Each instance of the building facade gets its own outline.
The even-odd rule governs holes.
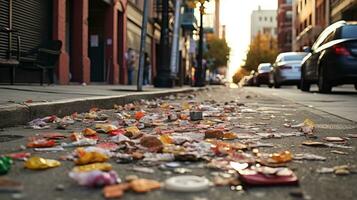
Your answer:
[[[292,43],[294,51],[302,51],[304,46],[311,46],[317,38],[323,29],[327,27],[330,23],[330,19],[329,15],[330,11],[330,4],[329,0],[293,0],[293,26],[292,35],[293,41]]]
[[[34,51],[51,40],[58,40],[62,41],[62,47],[57,69],[56,73],[57,84],[82,83],[87,83],[100,82],[114,84],[124,84],[127,82],[126,53],[129,47],[139,52],[142,15],[143,11],[143,0],[29,0],[25,1],[12,1],[11,8],[8,1],[0,1],[0,27],[8,27],[9,23],[9,9],[12,13],[12,27],[17,30],[22,39],[22,51]],[[152,65],[152,74],[155,75],[156,61],[156,47],[160,38],[159,25],[154,19],[155,16],[154,1],[150,1],[149,12],[149,19],[146,46],[146,50],[150,57]],[[34,71],[23,71],[19,68],[16,72],[17,79],[16,82],[39,82],[39,73]],[[9,41],[6,35],[0,34],[0,57],[5,57]],[[7,73],[0,72],[0,82],[8,82]]]
[[[277,36],[278,42],[278,48],[280,52],[287,52],[292,51],[292,0],[278,0],[278,7],[277,20],[278,38]]]
[[[356,21],[357,19],[357,1],[355,0],[331,0],[331,22],[335,22],[341,20],[347,20]]]
[[[277,36],[277,11],[275,10],[262,10],[259,6],[258,10],[253,11],[251,15],[251,42],[257,34],[269,34],[273,36],[275,39]]]

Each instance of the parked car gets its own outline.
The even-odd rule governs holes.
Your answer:
[[[260,85],[265,84],[269,86],[270,87],[272,87],[272,85],[269,80],[270,73],[272,70],[272,65],[269,63],[262,63],[260,64],[259,64],[256,75],[255,76],[255,85],[259,87]]]
[[[224,76],[220,74],[217,74],[213,76],[209,81],[211,85],[224,85],[227,81]]]
[[[320,35],[311,48],[306,48],[309,53],[303,62],[301,73],[301,91],[310,91],[310,85],[316,83],[318,86],[319,92],[324,93],[329,93],[332,89],[333,86],[344,84],[354,84],[357,90],[357,22],[353,22],[339,21],[326,28]]]
[[[304,52],[286,52],[278,55],[276,60],[273,66],[272,72],[270,74],[270,83],[274,85],[275,88],[280,88],[281,85],[297,85],[299,89],[300,84],[301,72],[300,73],[301,67],[301,65],[303,58],[308,54]]]
[[[243,77],[239,83],[239,84],[241,87],[244,86],[254,86],[255,84],[255,80],[254,82],[256,72],[254,71],[256,70],[252,70],[249,75]]]

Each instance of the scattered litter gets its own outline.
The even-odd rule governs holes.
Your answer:
[[[9,157],[2,156],[1,158],[0,156],[0,175],[7,174],[10,170],[13,163],[12,159]]]
[[[29,169],[35,170],[39,170],[51,168],[57,167],[61,165],[61,163],[59,161],[50,159],[46,159],[39,157],[30,157],[25,163],[25,167]]]
[[[179,192],[195,192],[207,190],[212,184],[208,179],[204,177],[194,176],[174,176],[176,177],[171,177],[166,180],[165,183],[165,187],[167,190]]]
[[[313,160],[320,161],[324,161],[328,158],[321,156],[317,155],[308,153],[303,153],[305,154],[295,154],[293,159],[296,160]]]
[[[114,171],[105,172],[97,170],[92,171],[82,172],[77,172],[73,171],[69,172],[69,177],[75,180],[79,185],[83,186],[94,187],[98,187],[108,185],[112,185],[117,183],[120,182],[117,173]]]
[[[4,177],[0,177],[0,192],[20,192],[22,191],[24,187],[22,183],[18,181]]]
[[[0,155],[0,175],[10,173],[12,159],[19,163],[24,161],[25,168],[39,170],[62,166],[59,161],[30,155],[46,154],[46,157],[59,154],[60,161],[76,164],[67,175],[81,186],[92,187],[102,187],[103,196],[108,199],[117,199],[123,197],[126,192],[144,193],[163,188],[175,192],[202,192],[214,187],[225,187],[240,194],[245,193],[245,186],[298,185],[298,178],[293,170],[303,166],[304,161],[327,161],[327,157],[298,150],[299,144],[288,143],[292,146],[281,145],[277,141],[287,141],[291,138],[307,138],[301,145],[313,147],[325,147],[317,150],[328,151],[337,155],[353,154],[352,138],[357,138],[357,134],[347,134],[343,136],[322,136],[319,142],[315,122],[307,118],[301,123],[297,123],[292,110],[285,113],[291,106],[284,105],[276,107],[262,107],[257,103],[243,103],[237,100],[220,103],[213,100],[201,102],[196,101],[195,96],[186,94],[148,100],[140,100],[123,105],[115,105],[112,111],[93,108],[83,113],[76,113],[60,118],[54,115],[36,119],[29,122],[27,127],[33,129],[34,134],[29,136],[26,146],[22,145],[21,150],[15,149],[10,154]],[[355,166],[345,165],[341,166],[318,168],[313,165],[313,172],[347,175],[357,172]],[[0,191],[22,192],[23,184],[14,180],[0,178]],[[293,197],[310,199],[303,191],[298,190],[288,193]],[[157,176],[161,174],[168,178],[163,182],[140,177]],[[115,170],[116,168],[129,172],[122,181]],[[56,183],[57,187],[53,187],[57,192],[67,190],[67,185]],[[64,131],[38,133],[43,129],[67,129]],[[253,192],[254,197],[266,198],[266,193]],[[282,121],[275,128],[273,122],[278,119]],[[210,174],[203,174],[204,169],[212,170]],[[256,96],[247,95],[245,101]],[[14,193],[19,195],[19,199],[23,198],[23,193]],[[291,161],[294,167],[289,169]],[[196,196],[192,199],[200,199]]]

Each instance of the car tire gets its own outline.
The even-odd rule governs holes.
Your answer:
[[[330,93],[332,89],[331,83],[330,85],[326,79],[326,72],[323,66],[322,66],[319,72],[318,81],[318,88],[320,93]]]
[[[297,86],[297,89],[300,89],[300,87],[301,89],[300,84],[295,85]]]
[[[268,84],[268,87],[271,88],[274,86],[272,84]]]
[[[302,71],[300,83],[300,88],[299,88],[301,91],[308,92],[310,91],[311,84],[307,81],[304,75],[303,68]]]
[[[355,90],[357,90],[357,83],[354,84]]]
[[[278,82],[274,76],[274,88],[280,88],[281,86]]]

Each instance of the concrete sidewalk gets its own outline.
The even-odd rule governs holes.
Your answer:
[[[141,92],[136,91],[136,86],[118,85],[91,85],[85,86],[77,85],[61,86],[57,85],[53,86],[25,85],[12,86],[2,85],[0,88],[0,127],[4,127],[24,124],[33,119],[50,115],[55,115],[62,116],[70,114],[74,112],[84,112],[93,107],[106,108],[112,108],[114,104],[123,104],[141,99],[149,99],[178,93],[191,92],[207,89],[208,88],[194,88],[190,87],[172,88],[155,88],[151,86],[145,86]]]

